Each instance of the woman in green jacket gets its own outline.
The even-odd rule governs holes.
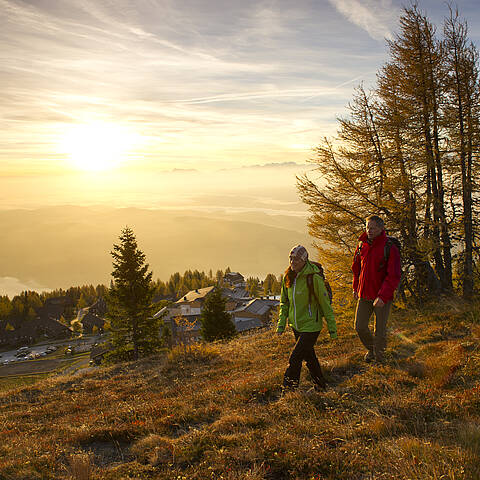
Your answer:
[[[315,344],[323,324],[323,318],[325,318],[331,339],[337,338],[336,324],[328,293],[318,266],[308,260],[308,253],[304,246],[297,245],[289,252],[289,266],[285,273],[282,285],[279,319],[277,329],[277,334],[282,334],[285,329],[287,320],[295,335],[296,343],[289,359],[289,365],[285,372],[283,384],[285,390],[295,390],[299,384],[302,362],[305,361],[314,383],[315,391],[325,390],[326,383],[314,349]],[[309,292],[307,280],[310,276],[313,292]]]

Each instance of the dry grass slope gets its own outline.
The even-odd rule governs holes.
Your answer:
[[[339,479],[351,480],[384,479],[480,479],[480,313],[480,306],[445,304],[428,313],[396,311],[390,325],[390,346],[387,363],[381,366],[366,366],[362,360],[363,352],[351,326],[352,311],[347,310],[338,316],[340,340],[331,343],[324,335],[316,347],[330,381],[330,388],[323,394],[308,394],[309,378],[303,378],[301,390],[281,397],[279,385],[293,341],[291,334],[278,337],[268,331],[239,338],[229,343],[196,347],[186,357],[182,350],[168,355],[102,369],[80,376],[66,376],[47,379],[33,385],[0,393],[0,479],[86,479],[222,479],[226,480]]]

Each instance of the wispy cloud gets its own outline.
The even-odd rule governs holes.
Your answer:
[[[8,164],[13,170],[36,164],[52,170],[63,167],[57,149],[59,137],[74,124],[101,121],[129,126],[146,140],[132,158],[136,162],[167,168],[201,167],[211,161],[256,163],[294,160],[288,145],[314,145],[320,137],[335,133],[337,117],[344,114],[355,84],[363,81],[367,85],[375,81],[375,73],[386,56],[382,37],[389,36],[397,20],[401,0],[332,0],[328,2],[307,0],[247,0],[238,3],[213,0],[65,0],[61,2],[10,0],[0,0],[1,29],[0,44],[2,96],[0,100],[0,176]],[[352,26],[352,22],[367,31],[369,35]]]
[[[392,36],[392,28],[400,13],[400,9],[394,4],[393,0],[329,0],[334,7],[352,23],[365,30],[373,39],[378,40],[390,39]]]
[[[322,89],[318,88],[316,89],[298,89],[284,90],[280,89],[259,91],[255,91],[240,93],[231,93],[208,97],[196,98],[180,101],[180,103],[195,104],[236,101],[257,99],[280,98],[286,98],[290,97],[295,98],[311,97],[316,96],[332,94],[335,90],[330,88],[328,89]]]

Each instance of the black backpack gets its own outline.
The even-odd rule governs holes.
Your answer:
[[[399,239],[395,237],[391,236],[387,236],[387,241],[384,248],[384,265],[385,267],[388,262],[388,261],[390,254],[391,246],[394,244],[397,249],[399,253],[400,262],[401,264],[401,243]]]
[[[312,296],[318,304],[319,302],[314,290],[313,280],[313,276],[316,274],[321,276],[324,282],[329,298],[330,303],[332,303],[333,293],[330,285],[328,281],[325,277],[323,268],[321,264],[317,262],[309,261],[319,269],[320,271],[308,274],[307,273],[306,280],[309,293],[309,306],[311,303]]]

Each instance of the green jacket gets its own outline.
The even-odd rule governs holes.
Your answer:
[[[307,275],[311,273],[318,272],[318,268],[307,260],[305,266],[297,275],[292,286],[287,288],[285,284],[285,277],[282,283],[279,318],[277,328],[277,332],[282,333],[285,329],[287,320],[291,327],[300,332],[312,332],[321,331],[323,324],[323,318],[325,318],[331,338],[337,338],[337,331],[335,317],[330,303],[328,294],[322,277],[318,274],[313,275],[313,285],[319,304],[312,294],[311,303],[309,306],[309,295],[307,283]]]

